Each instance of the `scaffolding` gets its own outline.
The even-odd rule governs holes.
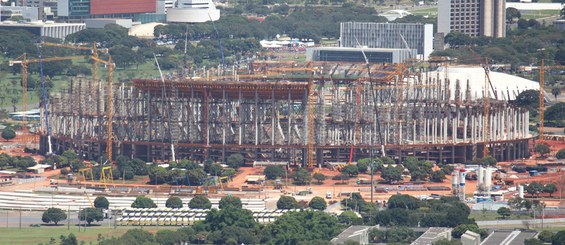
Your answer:
[[[404,66],[371,63],[371,76],[368,80],[367,67],[364,63],[312,63],[304,68],[292,63],[264,62],[251,64],[245,69],[224,72],[227,76],[207,71],[198,78],[167,80],[152,80],[134,79],[130,85],[121,84],[114,87],[112,99],[114,110],[112,122],[113,140],[108,141],[106,129],[100,125],[110,125],[107,117],[100,116],[92,105],[104,104],[103,96],[92,98],[90,82],[72,80],[70,88],[51,98],[49,119],[52,124],[52,135],[56,151],[72,149],[92,160],[104,155],[107,142],[111,142],[117,154],[137,157],[146,161],[169,160],[173,141],[178,159],[213,160],[225,162],[229,154],[240,153],[249,161],[282,161],[305,166],[330,162],[348,162],[351,152],[357,159],[369,156],[373,137],[379,137],[375,113],[379,113],[380,127],[387,155],[392,155],[399,161],[408,156],[440,162],[461,163],[473,158],[483,157],[483,147],[489,147],[489,153],[500,161],[528,157],[528,140],[532,137],[528,131],[528,110],[495,100],[491,101],[487,116],[491,120],[484,120],[484,100],[471,97],[469,81],[452,81],[423,74],[407,75]],[[485,122],[490,122],[488,139],[483,131]],[[44,136],[40,148],[46,149]],[[451,89],[451,83],[456,83],[455,89]]]

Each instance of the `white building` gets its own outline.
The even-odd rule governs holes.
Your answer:
[[[106,25],[111,24],[116,24],[128,29],[132,27],[133,23],[131,19],[124,19],[104,18],[95,18],[91,19],[86,19],[84,20],[87,28],[92,28],[101,29],[105,27]]]
[[[22,23],[18,23],[7,21],[3,21],[5,22],[0,23],[0,29],[25,29],[37,35],[44,37],[49,37],[61,39],[64,39],[67,35],[75,33],[86,28],[86,25],[83,23],[56,23],[48,21],[49,22],[38,22]]]
[[[306,60],[309,61],[348,62],[365,62],[365,56],[370,63],[402,63],[416,55],[416,49],[395,49],[373,48],[362,48],[340,47],[315,47],[306,49]]]
[[[390,49],[417,49],[417,56],[408,58],[418,58],[426,60],[433,51],[433,24],[409,23],[382,23],[360,22],[345,22],[340,24],[340,47],[360,47]]]
[[[460,32],[467,35],[472,36],[506,37],[506,0],[438,0],[438,32],[446,35],[451,32]]]

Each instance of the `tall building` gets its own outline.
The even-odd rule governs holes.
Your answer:
[[[422,59],[427,59],[429,55],[433,52],[433,24],[409,23],[382,23],[360,22],[345,22],[341,23],[340,34],[340,47],[358,47],[360,46],[369,48],[392,49],[417,49],[417,55]]]
[[[91,0],[58,0],[58,16],[60,17],[72,19],[89,18],[90,16],[90,4]]]
[[[467,35],[472,36],[506,37],[506,4],[505,0],[439,0],[438,5],[438,32],[446,35],[451,32],[460,32]]]

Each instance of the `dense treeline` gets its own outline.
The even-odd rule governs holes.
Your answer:
[[[565,31],[560,31],[552,27],[536,27],[507,31],[507,38],[475,37],[470,37],[461,33],[456,32],[448,34],[445,38],[445,42],[450,45],[451,48],[444,51],[437,51],[432,54],[434,56],[449,56],[457,59],[458,63],[477,64],[477,59],[471,52],[468,47],[470,47],[477,53],[479,57],[487,58],[489,64],[511,64],[514,71],[520,65],[538,64],[544,58],[546,65],[554,63],[565,64]]]
[[[468,206],[461,202],[455,197],[441,197],[440,199],[426,200],[421,200],[409,195],[393,195],[388,202],[388,209],[378,211],[376,205],[362,199],[359,194],[355,193],[350,198],[342,200],[342,205],[359,212],[362,216],[364,225],[373,225],[377,224],[385,226],[405,226],[414,227],[419,225],[423,227],[455,227],[462,224],[475,224],[474,220],[469,219],[470,210]]]
[[[344,226],[338,223],[337,218],[329,214],[319,211],[310,211],[288,212],[281,216],[273,224],[261,225],[254,220],[251,211],[242,208],[240,200],[236,197],[230,196],[222,198],[220,202],[220,209],[212,209],[208,214],[205,220],[188,227],[181,228],[175,231],[171,230],[160,230],[154,235],[146,231],[135,229],[130,230],[120,237],[108,239],[100,242],[101,245],[125,244],[181,244],[185,242],[201,244],[323,244],[329,244],[329,241],[343,230]]]

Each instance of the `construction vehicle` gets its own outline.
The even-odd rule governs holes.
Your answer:
[[[93,172],[91,167],[87,168],[80,169],[78,170],[79,176],[81,179],[78,180],[80,181],[87,181],[89,176],[90,178],[90,180],[94,180]]]
[[[110,166],[102,166],[101,168],[100,183],[102,183],[107,189],[107,183],[111,183],[113,182],[113,178],[112,167]]]
[[[227,186],[228,182],[229,184],[230,178],[229,176],[221,176],[223,177],[218,177],[218,182],[217,184],[222,191],[224,189],[224,185]],[[224,180],[226,180],[225,184],[224,181]]]

